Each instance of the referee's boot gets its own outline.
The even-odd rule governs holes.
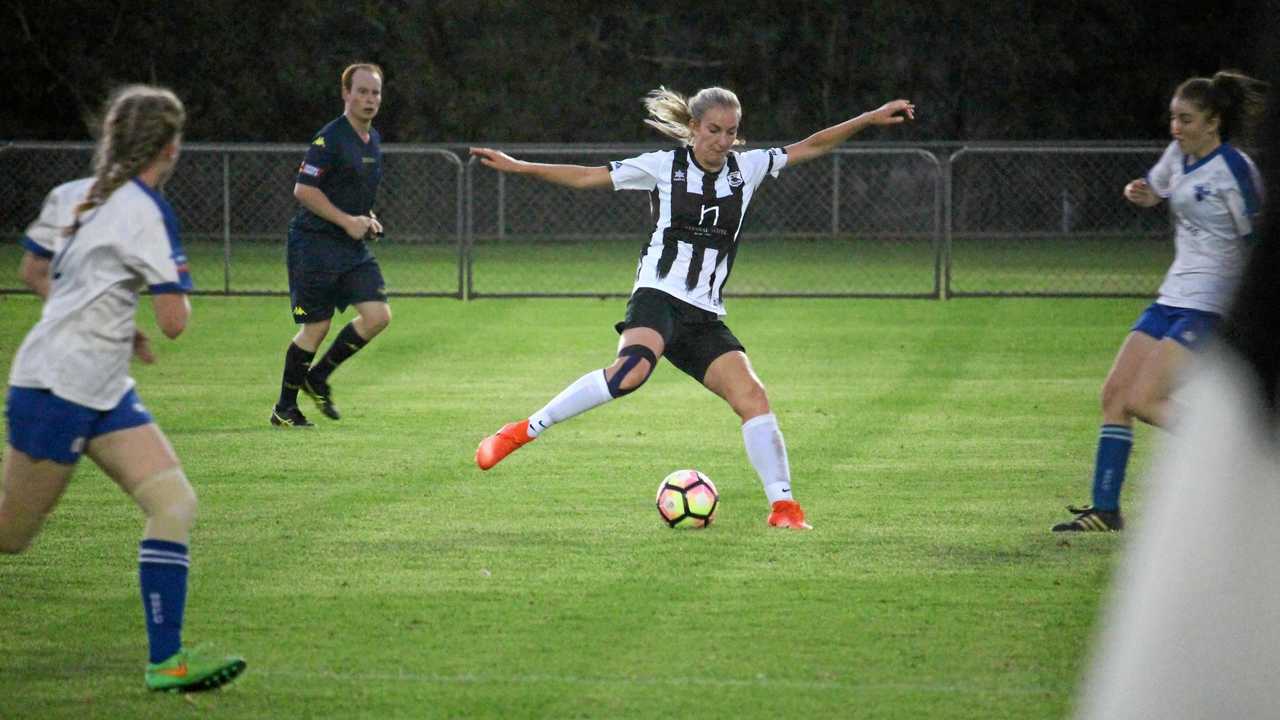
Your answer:
[[[307,376],[304,380],[301,388],[304,393],[314,401],[321,412],[331,420],[339,420],[341,416],[332,399],[330,385],[326,382]]]
[[[1112,511],[1098,510],[1090,506],[1078,507],[1068,505],[1067,510],[1077,516],[1070,521],[1052,526],[1052,532],[1111,532],[1124,530],[1124,520],[1119,510]]]
[[[477,464],[481,470],[487,470],[491,468],[520,447],[536,439],[528,435],[528,419],[506,424],[496,433],[485,438],[477,448],[475,458]]]
[[[307,419],[296,405],[288,408],[273,407],[273,409],[270,421],[273,426],[282,427],[311,428],[315,425]]]
[[[792,500],[780,500],[773,503],[771,511],[767,519],[768,525],[775,527],[802,530],[811,530],[813,526],[806,522],[804,511],[798,503]]]

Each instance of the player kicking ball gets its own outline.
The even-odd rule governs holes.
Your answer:
[[[648,191],[658,197],[654,231],[640,261],[624,321],[614,326],[621,336],[613,364],[582,376],[527,419],[509,423],[480,443],[475,455],[478,466],[486,471],[554,425],[639,389],[663,357],[730,405],[739,418],[747,456],[762,483],[770,505],[767,525],[800,530],[812,529],[800,504],[794,499],[785,443],[763,385],[754,371],[743,346],[724,322],[723,290],[733,267],[743,218],[755,191],[768,176],[776,177],[783,168],[820,157],[856,133],[874,125],[896,125],[914,117],[914,105],[901,99],[818,132],[787,147],[738,152],[741,106],[735,93],[713,86],[688,99],[663,87],[650,92],[645,102],[650,117],[646,122],[680,144],[674,149],[648,153],[598,167],[521,162],[493,149],[471,148],[483,164],[501,172],[521,174],[568,187]]]

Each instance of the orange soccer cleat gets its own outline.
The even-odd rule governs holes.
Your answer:
[[[477,448],[475,458],[477,464],[481,470],[488,470],[494,466],[521,446],[537,438],[528,436],[528,419],[505,424],[498,432],[485,438]]]
[[[811,530],[812,526],[806,522],[804,511],[797,502],[790,500],[780,500],[772,503],[772,510],[767,520],[770,526],[803,530]]]

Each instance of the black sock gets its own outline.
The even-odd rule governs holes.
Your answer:
[[[307,375],[310,364],[316,353],[306,351],[291,342],[286,353],[280,397],[276,406],[283,409],[297,405],[297,395],[303,381]]]
[[[352,323],[348,323],[341,331],[323,357],[309,372],[309,378],[322,383],[326,383],[329,376],[335,369],[366,345],[367,341],[360,337]]]

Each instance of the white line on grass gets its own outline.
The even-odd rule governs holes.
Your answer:
[[[878,683],[832,680],[811,680],[784,678],[771,678],[762,674],[752,678],[724,678],[701,676],[664,677],[642,676],[611,677],[543,674],[530,674],[502,676],[467,673],[455,675],[407,672],[383,673],[320,671],[309,672],[293,671],[257,670],[253,675],[280,678],[308,679],[357,683],[388,681],[400,683],[411,682],[432,685],[480,685],[501,684],[524,685],[553,684],[582,685],[679,686],[698,685],[718,687],[761,687],[877,691],[909,691],[946,694],[982,694],[1025,695],[1061,693],[1066,687],[1024,686],[1003,686],[991,687],[974,684],[960,685],[937,683]]]

